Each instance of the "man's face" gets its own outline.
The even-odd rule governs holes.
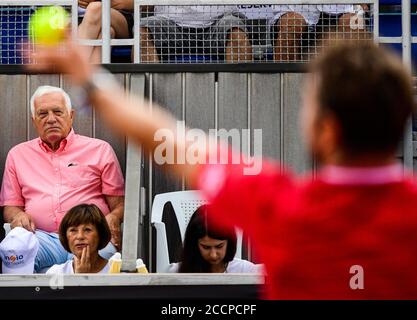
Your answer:
[[[68,135],[71,129],[73,121],[73,109],[70,113],[65,105],[64,96],[59,92],[55,92],[51,93],[48,93],[36,98],[34,102],[34,114],[33,123],[41,139],[46,143],[55,151],[59,146],[60,141]]]

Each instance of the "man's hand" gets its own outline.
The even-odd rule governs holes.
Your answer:
[[[108,223],[112,236],[111,241],[114,246],[119,250],[121,249],[121,234],[120,225],[122,221],[123,217],[124,203],[124,196],[113,196],[105,195],[106,201],[111,211],[106,215],[106,219]]]
[[[80,259],[78,258],[74,255],[74,273],[88,273],[92,272],[92,267],[90,259],[90,250],[88,244],[87,246],[83,248],[82,253]]]
[[[111,232],[111,243],[116,247],[118,251],[121,249],[121,231],[120,226],[121,222],[120,220],[115,214],[109,213],[110,214],[106,215],[106,220],[109,226],[109,228]]]
[[[24,211],[20,211],[22,212],[17,213],[14,217],[10,224],[11,224],[11,228],[20,227],[24,228],[29,231],[34,232],[35,232],[35,224],[33,221],[31,216],[25,212]]]

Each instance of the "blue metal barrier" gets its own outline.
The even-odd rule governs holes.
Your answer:
[[[114,46],[116,47],[112,47],[111,54],[111,61],[115,63],[128,63],[132,61],[131,55],[132,53],[132,47],[130,46]]]
[[[401,7],[401,0],[380,0],[379,28],[381,37],[400,37],[402,34]],[[416,13],[417,0],[412,0],[411,25],[411,30],[412,36],[417,36],[417,11]],[[412,49],[412,54],[413,64],[417,66],[417,44],[412,44],[411,51]],[[402,46],[401,44],[389,44],[389,46],[401,54]]]
[[[0,38],[0,64],[22,64],[22,59],[18,53],[19,52],[19,48],[23,43],[27,36],[27,26],[32,10],[30,7],[22,7],[18,8],[9,7],[0,8],[0,22],[1,24],[0,29],[1,33]]]
[[[22,64],[23,62],[19,52],[21,51],[21,46],[27,38],[28,34],[28,23],[33,10],[31,7],[0,7],[0,64]],[[112,55],[114,58],[115,62],[131,62],[131,47],[123,47],[114,47],[112,50]]]

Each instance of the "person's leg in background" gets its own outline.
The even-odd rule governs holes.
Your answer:
[[[226,62],[251,62],[253,59],[252,51],[252,47],[248,35],[242,29],[238,28],[232,28],[230,32],[228,37],[228,41],[226,45],[226,54],[225,56]]]
[[[99,255],[103,258],[109,260],[117,251],[116,247],[110,242],[109,242],[106,247],[102,248],[104,249],[99,250]]]
[[[141,62],[144,63],[159,63],[159,58],[154,43],[151,31],[146,27],[140,27],[140,42]]]
[[[328,46],[327,41],[336,40],[370,40],[372,37],[366,26],[366,13],[369,9],[367,5],[324,5],[318,7],[322,12],[319,25],[320,25],[321,30],[319,38],[322,40],[322,46]]]
[[[307,23],[302,15],[296,12],[288,12],[281,15],[273,27],[275,29],[274,46],[274,62],[301,61],[301,41],[303,33],[307,31]]]
[[[182,28],[176,25],[174,21],[168,19],[160,16],[152,16],[141,19],[140,25],[140,59],[141,63],[158,63],[162,61],[169,61],[177,53],[175,49],[181,49],[184,45]]]
[[[84,17],[78,29],[79,30],[78,35],[80,39],[101,39],[102,19],[102,11],[101,2],[96,1],[89,4],[86,9]],[[129,30],[128,23],[124,15],[117,10],[111,8],[111,25],[110,30],[111,34],[111,38],[129,38]],[[87,46],[90,56],[90,61],[93,63],[101,63],[101,47],[97,47]]]
[[[366,29],[366,24],[363,10],[353,13],[342,13],[338,19],[338,25],[337,32],[340,36],[340,38],[347,40],[371,40],[371,35]]]
[[[72,255],[64,249],[60,242],[59,237],[57,233],[50,233],[38,230],[35,233],[39,241],[39,249],[35,259],[35,273],[43,273],[47,271],[52,265],[56,264],[60,264],[64,263],[71,258]]]
[[[221,18],[211,27],[210,36],[210,41],[212,45],[212,54],[224,53],[224,58],[227,63],[249,62],[253,61],[252,47],[247,30],[244,18],[239,17],[231,14],[227,14]]]

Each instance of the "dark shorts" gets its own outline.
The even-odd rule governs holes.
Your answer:
[[[129,33],[129,38],[133,38],[134,37],[133,33],[134,21],[134,17],[132,12],[122,10],[120,11],[125,18],[126,19]]]
[[[319,20],[316,27],[318,35],[319,34],[323,32],[328,32],[333,30],[337,27],[338,23],[338,20],[344,13],[335,14],[331,14],[323,12],[321,12]]]

